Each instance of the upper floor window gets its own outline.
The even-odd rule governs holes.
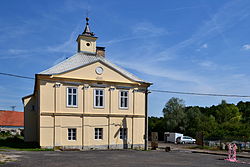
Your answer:
[[[128,91],[120,91],[119,94],[119,107],[123,109],[127,109],[128,107]]]
[[[70,107],[77,107],[77,88],[76,88],[71,87],[67,88],[67,106]]]
[[[95,89],[94,92],[94,107],[101,108],[105,107],[104,106],[104,90],[102,89]]]

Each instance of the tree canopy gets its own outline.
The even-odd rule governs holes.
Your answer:
[[[205,139],[214,140],[240,140],[244,141],[246,140],[250,141],[250,102],[244,102],[240,101],[237,105],[228,103],[223,99],[220,104],[209,107],[189,106],[186,107],[183,99],[173,97],[167,101],[162,111],[164,116],[159,118],[155,117],[149,117],[149,132],[159,132],[159,139],[163,140],[163,136],[164,132],[177,132],[194,137],[196,137],[197,132],[203,132],[205,135]]]

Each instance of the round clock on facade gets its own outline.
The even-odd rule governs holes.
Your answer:
[[[101,75],[103,72],[103,68],[101,67],[97,67],[95,70],[98,75]]]

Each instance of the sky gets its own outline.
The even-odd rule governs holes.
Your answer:
[[[143,79],[154,83],[149,89],[204,93],[250,95],[250,0],[194,0],[190,1],[184,0],[160,0],[154,1],[132,0],[128,1],[105,0],[43,0],[39,1],[25,0],[1,0],[0,5],[0,72],[33,77],[38,73],[62,61],[76,53],[76,37],[83,32],[85,25],[85,18],[88,13],[91,30],[98,36],[97,45],[106,47],[106,58],[116,64]],[[11,110],[11,106],[16,106],[16,110],[23,111],[22,97],[33,93],[34,85],[33,80],[0,75],[0,110]],[[186,106],[209,106],[219,104],[222,99],[235,104],[240,101],[249,101],[249,98],[240,98],[196,96],[162,93],[152,92],[149,96],[149,116],[162,116],[162,110],[166,102],[172,97],[178,97],[185,101]]]

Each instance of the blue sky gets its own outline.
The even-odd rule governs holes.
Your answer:
[[[99,38],[97,42],[99,46],[105,46],[108,59],[140,77],[155,84],[150,89],[208,93],[233,94],[250,95],[250,16],[250,0],[194,0],[190,1],[184,0],[133,1],[99,0],[57,0],[45,0],[41,1],[23,0],[1,0],[0,5],[0,72],[10,73],[32,77],[36,74],[73,55],[76,51],[76,37],[84,30],[86,12],[89,8],[90,24],[91,29]],[[11,109],[10,106],[15,105],[17,110],[24,111],[20,98],[33,92],[34,84],[33,80],[14,78],[0,75],[0,109]],[[250,99],[195,96],[157,93],[151,92],[149,99],[149,116],[162,116],[162,109],[165,103],[172,97],[178,97],[184,99],[187,106],[190,105],[209,106],[220,103],[222,99],[234,104],[241,100],[246,101]]]

